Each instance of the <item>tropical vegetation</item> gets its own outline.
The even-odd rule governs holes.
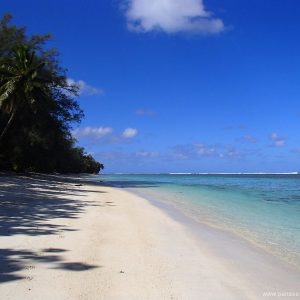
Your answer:
[[[20,172],[43,172],[76,173],[84,172],[91,173],[97,173],[104,167],[91,156],[87,154],[83,148],[76,146],[76,141],[71,134],[73,126],[81,121],[84,115],[76,99],[78,95],[78,87],[68,83],[65,69],[61,68],[58,61],[58,54],[56,50],[48,47],[46,42],[50,40],[50,35],[39,35],[27,36],[26,29],[11,25],[11,15],[5,15],[0,23],[0,170],[10,170]]]

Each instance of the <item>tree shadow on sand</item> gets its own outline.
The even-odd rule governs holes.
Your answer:
[[[61,179],[61,177],[55,176],[34,175],[30,176],[0,176],[0,238],[4,236],[25,235],[29,236],[48,235],[61,235],[67,231],[75,231],[79,229],[53,223],[55,219],[78,219],[88,206],[107,206],[108,204],[92,201],[86,201],[82,200],[89,190],[80,188],[80,182],[70,178]],[[30,261],[41,262],[52,262],[54,269],[61,269],[71,271],[84,271],[98,267],[78,262],[67,262],[62,260],[61,253],[67,250],[52,248],[35,252],[30,250],[0,249],[0,283],[15,280],[23,279],[19,271],[24,270]],[[104,193],[95,189],[94,193]]]
[[[78,218],[84,211],[87,206],[100,206],[100,204],[95,202],[81,200],[83,195],[87,195],[88,190],[82,190],[77,187],[74,182],[70,183],[65,180],[60,180],[56,177],[48,176],[40,176],[36,175],[31,177],[0,177],[0,236],[11,236],[17,234],[36,235],[57,234],[62,231],[73,230],[62,225],[51,224],[51,220],[59,218],[71,219]]]
[[[34,269],[33,263],[49,263],[53,264],[53,269],[56,269],[68,271],[73,271],[77,272],[82,271],[87,271],[101,266],[92,265],[80,262],[67,262],[63,261],[62,256],[58,253],[67,252],[63,249],[56,249],[52,255],[53,251],[46,249],[38,251],[24,250],[0,249],[0,284],[2,283],[24,279],[27,277],[22,274],[18,273],[23,270],[30,270]]]

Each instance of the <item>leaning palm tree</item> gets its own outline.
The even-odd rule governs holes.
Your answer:
[[[4,128],[0,134],[0,143],[6,135],[17,116],[25,106],[30,107],[33,111],[37,106],[41,105],[41,99],[47,99],[47,92],[49,80],[45,75],[44,66],[46,64],[37,58],[34,51],[31,53],[27,46],[22,45],[17,47],[14,52],[13,56],[0,62],[0,111],[8,115],[8,120]]]

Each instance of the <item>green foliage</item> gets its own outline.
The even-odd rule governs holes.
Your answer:
[[[65,70],[60,67],[57,58],[57,50],[45,48],[45,42],[49,39],[50,35],[27,37],[25,29],[10,25],[11,15],[5,15],[0,23],[0,169],[4,170],[67,173],[98,173],[104,166],[95,161],[93,157],[85,153],[83,148],[75,147],[75,142],[70,132],[74,123],[78,123],[83,117],[83,112],[75,99],[78,91],[77,87],[68,85]]]

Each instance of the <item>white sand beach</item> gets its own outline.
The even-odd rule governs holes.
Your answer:
[[[200,230],[197,235],[183,223],[173,218],[163,210],[153,205],[145,199],[120,189],[82,181],[82,183],[72,178],[65,179],[55,176],[42,176],[37,175],[30,177],[0,177],[0,299],[174,299],[260,299],[273,298],[262,293],[300,292],[299,271],[283,267],[277,261],[244,242],[234,238],[228,238],[220,232]],[[205,237],[201,238],[201,233],[206,231]]]

